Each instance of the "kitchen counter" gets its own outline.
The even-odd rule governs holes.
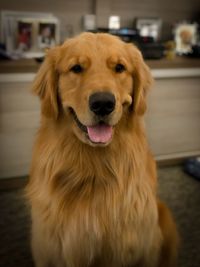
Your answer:
[[[191,77],[200,77],[200,59],[183,57],[176,57],[170,60],[169,59],[151,60],[146,60],[147,65],[151,68],[153,77],[156,79],[174,78]],[[19,60],[13,60],[15,61],[6,60],[0,61],[0,82],[31,82],[34,78],[36,73],[41,65],[42,64],[37,62],[33,59],[21,59]]]
[[[158,60],[146,60],[147,65],[152,69],[166,69],[187,68],[200,68],[200,59],[183,57],[176,57],[173,59],[166,59],[166,58]],[[0,74],[7,73],[32,73],[36,72],[39,68],[41,64],[41,63],[36,62],[36,60],[32,59],[22,59],[18,60],[12,60],[14,61],[8,60],[1,60],[0,63]]]
[[[147,65],[152,69],[169,69],[186,68],[200,68],[200,60],[199,58],[195,58],[183,57],[178,56],[173,59],[168,59],[164,58],[159,60],[146,60]]]

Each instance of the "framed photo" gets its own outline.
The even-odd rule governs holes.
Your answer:
[[[34,25],[33,22],[25,21],[18,21],[17,24],[17,35],[15,40],[16,42],[16,49],[22,52],[26,52],[31,50],[33,46],[34,33],[33,30]]]
[[[176,26],[174,31],[175,35],[176,53],[180,55],[189,54],[191,51],[192,53],[192,46],[196,44],[197,42],[197,24],[192,24],[184,22],[182,23],[181,23]]]
[[[40,50],[44,50],[44,49],[53,47],[54,46],[59,43],[59,29],[57,21],[53,20],[43,20],[38,22],[38,28],[37,41],[37,45]]]
[[[23,57],[27,58],[40,57],[44,56],[45,50],[59,44],[60,40],[60,36],[59,21],[56,17],[51,14],[47,13],[18,12],[10,11],[1,11],[1,42],[5,44],[8,56],[15,58]]]
[[[137,18],[136,21],[136,28],[138,29],[140,36],[145,37],[151,37],[156,41],[160,40],[161,34],[162,20],[158,18]]]

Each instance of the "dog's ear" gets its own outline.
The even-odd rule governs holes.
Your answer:
[[[58,59],[59,53],[59,48],[54,48],[50,50],[47,53],[45,60],[39,70],[33,83],[32,92],[40,97],[41,101],[41,106],[42,114],[47,117],[57,119],[59,111],[58,102],[58,74],[56,70],[56,63]]]
[[[129,45],[129,50],[128,48],[129,53],[132,63],[133,69],[132,73],[133,77],[133,107],[134,113],[138,115],[142,115],[145,113],[146,109],[146,95],[148,90],[152,84],[153,80],[151,73],[149,68],[144,61],[143,57],[140,51],[134,46],[130,44]]]

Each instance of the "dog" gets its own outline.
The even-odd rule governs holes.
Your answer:
[[[148,145],[143,122],[143,118],[146,108],[146,95],[152,83],[152,78],[149,69],[145,63],[141,54],[135,46],[124,42],[116,37],[103,33],[83,33],[78,36],[68,40],[61,45],[48,51],[45,61],[40,68],[33,84],[33,91],[41,100],[41,123],[33,150],[33,156],[29,182],[26,189],[29,202],[31,206],[32,222],[32,251],[36,267],[169,267],[176,266],[179,239],[174,220],[169,210],[159,199],[157,195],[157,189],[156,166]]]

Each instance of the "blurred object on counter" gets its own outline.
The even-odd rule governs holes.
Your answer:
[[[139,32],[140,36],[145,38],[150,37],[148,38],[153,38],[154,41],[159,41],[161,38],[161,34],[162,20],[159,18],[137,18],[135,21],[135,26],[136,28]]]
[[[92,14],[87,14],[83,16],[83,30],[86,31],[95,31],[97,27],[96,20],[96,15]]]
[[[196,45],[193,45],[192,47],[192,51],[189,53],[188,54],[189,57],[198,58],[200,58],[200,43]]]
[[[147,59],[160,59],[164,57],[164,52],[165,50],[163,44],[162,44],[158,42],[150,41],[151,42],[146,42],[145,39],[141,39],[138,46],[140,49],[142,53],[144,58]]]
[[[139,35],[137,30],[136,29],[126,28],[120,28],[122,29],[115,30],[113,29],[109,30],[109,33],[115,35],[119,36],[123,41],[128,42],[132,42],[136,44],[139,42]]]
[[[165,55],[167,59],[174,59],[176,55],[176,49],[175,51],[176,46],[175,42],[171,40],[172,41],[168,41],[164,43],[165,51]]]
[[[119,30],[120,28],[120,17],[116,15],[114,17],[113,15],[109,17],[109,23],[108,28],[111,30]]]
[[[113,29],[105,28],[97,28],[97,30],[95,31],[91,31],[94,32],[107,33],[118,36],[119,37],[124,41],[127,42],[131,42],[137,44],[138,44],[140,37],[137,30],[136,29],[128,28]]]
[[[161,19],[157,18],[137,18],[135,21],[135,26],[138,31],[140,37],[138,45],[145,59],[160,59],[164,57],[164,46],[160,43],[161,33],[162,22]]]
[[[21,56],[19,54],[15,53],[8,53],[10,52],[6,51],[6,48],[5,44],[1,43],[0,44],[0,60],[17,60],[21,58]]]
[[[26,12],[10,11],[1,11],[1,41],[5,46],[7,55],[11,58],[40,58],[44,56],[46,48],[50,48],[60,43],[60,38],[59,21],[53,14],[47,13]]]
[[[198,26],[197,23],[191,23],[183,22],[176,25],[174,30],[176,47],[176,53],[179,55],[188,55],[192,53],[192,46],[197,45],[198,39],[198,34],[197,30]]]
[[[46,21],[47,22],[40,22],[38,26],[38,46],[43,52],[46,49],[53,47],[56,45],[56,25],[57,24]]]
[[[186,173],[192,176],[196,179],[200,181],[200,157],[195,157],[197,158],[191,158],[186,160],[184,164],[183,169]]]
[[[0,60],[11,59],[10,56],[6,51],[5,45],[0,43]]]

